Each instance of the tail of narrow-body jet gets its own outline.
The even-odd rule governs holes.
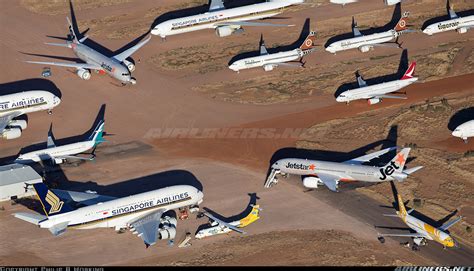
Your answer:
[[[299,48],[302,50],[307,50],[312,49],[315,45],[316,35],[315,31],[311,31],[306,38]]]
[[[89,141],[93,141],[94,143],[94,147],[95,147],[101,143],[106,142],[106,141],[103,137],[105,123],[104,121],[100,121],[95,129],[89,138]]]
[[[74,28],[69,18],[70,17],[66,17],[68,24],[69,34],[71,39],[73,43],[77,44],[80,43],[74,30]]]
[[[416,66],[416,62],[412,62],[409,67],[404,74],[401,79],[402,80],[406,80],[414,78],[417,78],[413,76],[415,75],[414,74]]]
[[[404,220],[407,215],[408,214],[404,205],[403,199],[402,198],[400,194],[397,194],[397,198],[399,210],[398,212],[399,216]]]
[[[407,12],[406,11],[403,15],[403,16],[398,22],[394,28],[395,31],[398,32],[402,32],[407,30],[408,26],[408,17],[409,13]]]

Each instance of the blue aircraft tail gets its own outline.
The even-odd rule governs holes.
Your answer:
[[[73,208],[61,199],[51,190],[49,190],[47,186],[43,183],[37,183],[32,185],[33,186],[39,198],[44,210],[46,216],[50,216],[69,212],[75,210]]]

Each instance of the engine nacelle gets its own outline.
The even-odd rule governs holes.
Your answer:
[[[426,242],[425,238],[423,238],[417,237],[413,239],[414,243],[419,246],[422,246],[426,245]]]
[[[130,72],[133,72],[135,69],[136,68],[134,64],[131,62],[127,60],[124,60],[123,62],[127,67]]]
[[[384,3],[387,5],[393,5],[397,4],[401,2],[401,0],[384,0]]]
[[[304,177],[303,180],[303,185],[308,188],[318,188],[318,185],[322,183],[320,179],[320,178],[312,176],[308,176],[310,177]]]
[[[26,129],[27,128],[27,124],[26,120],[12,120],[8,125],[9,127],[20,128],[22,130]]]
[[[8,129],[5,129],[1,135],[3,139],[9,140],[19,138],[21,136],[21,132],[22,133],[20,128],[12,128]]]
[[[158,232],[159,235],[161,240],[168,239],[174,239],[176,236],[176,229],[174,228],[161,228]]]
[[[222,37],[229,36],[234,32],[234,29],[228,26],[221,26],[216,28],[216,34],[218,37]]]
[[[85,80],[89,80],[91,78],[91,74],[88,70],[84,69],[78,69],[76,73],[81,79]]]
[[[63,159],[59,158],[54,158],[53,162],[55,163],[53,164],[59,165],[57,164],[61,164],[65,161]]]
[[[462,28],[458,28],[457,31],[457,32],[461,34],[466,33],[468,29],[466,28],[468,27],[460,27]]]
[[[274,65],[270,64],[266,65],[263,66],[263,67],[265,71],[272,71],[274,69]]]
[[[365,53],[369,51],[374,47],[369,45],[365,45],[360,47],[359,46],[359,50],[363,53]]]
[[[368,99],[368,104],[371,105],[376,104],[381,102],[381,99],[379,98],[370,98],[372,99]]]

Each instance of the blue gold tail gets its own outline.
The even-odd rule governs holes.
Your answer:
[[[37,183],[32,185],[33,186],[39,198],[44,210],[46,216],[50,216],[64,213],[69,212],[75,210],[61,199],[43,183]]]

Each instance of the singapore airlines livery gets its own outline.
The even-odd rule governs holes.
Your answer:
[[[347,4],[358,2],[358,0],[330,0],[331,3],[335,4],[339,4],[343,6]],[[394,5],[402,2],[402,0],[384,0],[385,5]]]
[[[403,181],[411,174],[422,168],[422,166],[415,167],[410,169],[403,169],[411,148],[404,148],[388,163],[382,167],[369,166],[362,164],[393,150],[397,147],[385,149],[353,159],[341,163],[335,162],[290,158],[282,159],[275,162],[271,167],[271,171],[265,184],[266,189],[279,182],[276,177],[277,174],[285,176],[291,174],[303,176],[303,185],[308,188],[316,188],[323,183],[329,189],[333,191],[337,191],[339,182],[349,181],[378,182],[383,182],[396,180]]]
[[[203,193],[193,186],[185,185],[176,185],[126,197],[118,198],[87,193],[59,190],[51,190],[43,183],[32,184],[43,207],[45,215],[29,213],[14,213],[15,217],[49,230],[55,236],[63,234],[67,228],[78,229],[113,228],[117,231],[128,229],[142,239],[147,247],[156,243],[157,239],[174,239],[176,234],[176,227],[177,221],[175,217],[163,216],[166,211],[198,205],[203,201]],[[71,200],[77,205],[87,205],[78,209],[72,206]]]
[[[33,91],[26,91],[24,92],[0,96],[0,137],[8,140],[17,138],[21,136],[23,130],[27,128],[27,124],[26,120],[13,120],[17,117],[28,113],[46,110],[50,113],[53,108],[60,104],[60,98],[47,91],[35,90]]]
[[[353,24],[353,38],[346,39],[334,42],[330,44],[326,47],[326,51],[334,54],[337,52],[357,48],[363,53],[367,52],[372,49],[376,46],[393,47],[400,47],[396,40],[395,43],[389,41],[391,41],[398,38],[403,32],[408,32],[407,27],[407,20],[409,13],[405,12],[403,16],[399,21],[396,26],[392,29],[384,32],[371,34],[372,35],[362,35],[354,21]]]
[[[203,14],[196,15],[173,19],[160,23],[151,30],[152,35],[157,35],[164,39],[167,36],[190,32],[205,29],[215,29],[217,36],[222,37],[228,36],[235,33],[239,33],[243,31],[242,26],[293,26],[291,25],[266,23],[260,22],[250,22],[248,21],[261,19],[277,15],[281,13],[288,7],[294,5],[303,3],[305,0],[270,0],[266,2],[228,9],[225,8],[222,0],[211,0],[209,11]]]
[[[315,37],[315,32],[310,32],[310,33],[300,47],[289,51],[287,51],[269,54],[263,42],[261,43],[260,48],[260,56],[252,57],[247,58],[238,60],[232,63],[228,68],[238,72],[243,69],[248,69],[258,67],[262,67],[266,71],[270,71],[279,66],[301,67],[304,65],[301,62],[302,57],[311,53],[315,51],[314,45]],[[301,61],[297,64],[291,63],[287,63],[298,59]]]
[[[383,98],[406,99],[406,96],[388,95],[388,93],[392,93],[397,91],[417,81],[419,79],[413,76],[414,70],[415,72],[416,62],[413,62],[409,67],[401,79],[382,83],[374,85],[368,86],[367,84],[360,75],[357,78],[359,88],[345,91],[339,95],[336,99],[337,102],[344,102],[348,103],[353,100],[366,99],[369,105],[377,104],[377,103],[381,102]]]
[[[461,34],[466,33],[469,29],[474,27],[474,15],[463,17],[459,17],[453,9],[450,6],[448,11],[450,19],[429,25],[423,30],[423,33],[430,35],[447,31],[455,30]],[[449,7],[449,1],[448,4]]]

